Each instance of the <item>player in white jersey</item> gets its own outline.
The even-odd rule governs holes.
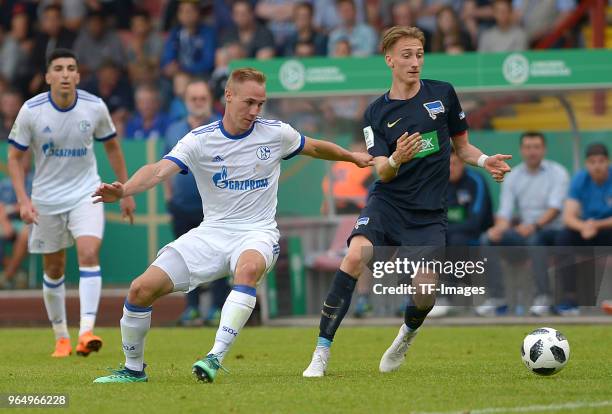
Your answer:
[[[37,95],[22,106],[9,136],[9,141],[12,145],[9,150],[8,167],[20,207],[20,214],[25,223],[32,224],[28,246],[30,252],[43,254],[43,295],[45,304],[56,338],[54,357],[68,357],[72,351],[66,320],[64,275],[65,265],[65,249],[76,242],[80,274],[79,291],[81,315],[79,337],[76,349],[78,355],[86,356],[100,349],[103,341],[93,332],[101,291],[101,276],[99,255],[104,225],[104,213],[102,205],[92,203],[91,195],[100,183],[93,149],[95,140],[103,143],[111,166],[119,181],[127,181],[127,172],[121,147],[115,138],[116,132],[107,108],[101,99],[76,88],[79,81],[78,62],[73,52],[66,49],[57,49],[49,56],[46,77],[50,92]],[[34,156],[35,170],[31,200],[26,193],[21,159],[30,147]],[[134,197],[122,199],[121,208],[123,215],[133,221]]]
[[[201,225],[162,248],[155,260],[144,273],[133,281],[124,305],[121,327],[123,347],[126,358],[125,366],[108,376],[98,378],[93,382],[145,382],[144,339],[150,327],[152,304],[158,298],[174,291],[185,291],[232,273],[234,277],[234,286],[222,309],[221,319],[213,347],[204,358],[193,365],[193,372],[200,380],[212,382],[227,352],[251,314],[256,302],[256,285],[263,275],[273,267],[279,252],[279,234],[275,220],[280,161],[300,154],[322,159],[352,162],[361,167],[373,165],[372,157],[365,153],[351,153],[332,143],[305,137],[286,123],[258,117],[266,98],[265,75],[249,67],[232,71],[225,90],[226,110],[223,119],[191,131],[159,162],[142,167],[125,183],[102,184],[94,195],[98,202],[112,202],[147,190],[178,173],[193,173],[203,202],[204,220]]]

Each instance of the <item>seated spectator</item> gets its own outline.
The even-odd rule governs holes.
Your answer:
[[[476,44],[480,33],[494,26],[495,22],[493,8],[493,4],[495,0],[465,0],[460,12],[462,20],[471,37],[473,44]]]
[[[217,38],[214,29],[200,22],[201,15],[198,1],[180,1],[178,8],[178,25],[172,28],[165,43],[161,62],[162,72],[166,77],[171,78],[181,70],[191,75],[210,76],[214,68],[215,50],[217,43]]]
[[[185,91],[188,85],[191,81],[191,76],[184,72],[178,72],[173,78],[173,97],[170,103],[168,111],[169,122],[173,122],[183,118],[187,117],[187,110],[185,102]]]
[[[330,57],[350,57],[352,54],[352,50],[351,45],[349,39],[345,38],[339,38],[333,46],[333,50],[331,52]]]
[[[327,52],[327,38],[324,34],[320,32],[314,27],[313,16],[313,6],[307,2],[301,2],[294,7],[293,20],[295,26],[295,30],[288,38],[285,43],[284,56],[290,56],[297,55],[296,51],[298,43],[310,43],[314,45],[314,55],[326,56]]]
[[[109,60],[115,63],[119,68],[124,68],[126,64],[126,57],[124,49],[120,39],[116,31],[107,25],[107,17],[101,12],[89,12],[87,17],[85,27],[79,34],[74,43],[74,50],[79,58],[79,71],[81,75],[81,79],[86,79],[96,71],[101,65],[105,61]]]
[[[417,22],[417,26],[423,28],[431,33],[432,33],[436,30],[438,15],[443,8],[448,7],[457,6],[458,4],[456,0],[412,0],[411,4],[415,12],[418,17]],[[457,13],[459,12],[459,7],[453,10]]]
[[[444,52],[447,46],[454,43],[458,43],[462,46],[463,50],[469,51],[473,50],[471,39],[469,34],[463,27],[459,19],[457,14],[453,8],[449,6],[445,6],[440,9],[436,15],[436,28],[433,34],[431,50],[433,52]]]
[[[87,2],[80,0],[39,0],[38,9],[38,15],[41,16],[46,8],[51,5],[60,7],[61,11],[61,17],[65,28],[73,32],[78,32],[81,26],[83,20],[86,16],[88,9]]]
[[[121,69],[111,60],[104,61],[91,79],[83,84],[83,89],[103,99],[108,108],[115,125],[122,125],[126,122],[129,115],[134,108],[133,93],[129,80],[122,76]]]
[[[306,41],[299,41],[295,46],[294,56],[299,58],[302,57],[311,57],[315,56],[315,52],[316,48],[314,44],[310,42]]]
[[[526,50],[528,46],[527,36],[525,32],[521,27],[514,24],[511,0],[495,0],[493,4],[493,10],[496,24],[495,26],[483,32],[478,43],[478,52],[500,52],[519,51]]]
[[[567,192],[569,176],[565,168],[556,162],[544,159],[546,152],[546,143],[544,135],[539,132],[524,132],[520,139],[520,151],[523,162],[517,166],[507,175],[501,188],[500,205],[495,219],[495,223],[482,238],[482,244],[490,246],[553,246],[558,233],[562,225],[560,215]],[[483,305],[476,308],[476,313],[481,316],[489,316],[506,313],[507,309],[500,259],[496,254],[498,249],[488,249],[487,278],[490,296]],[[547,267],[548,259],[546,252],[542,247],[528,250],[536,285],[536,296],[529,312],[536,317],[548,314],[551,304],[551,296],[549,278]],[[518,215],[516,223],[514,219],[515,207]]]
[[[153,30],[149,14],[145,11],[138,11],[131,16],[129,37],[129,41],[126,47],[126,51],[128,67],[131,71],[133,66],[140,65],[145,61],[154,63],[155,65],[159,65],[159,58],[162,52],[164,45],[163,39],[161,35]]]
[[[515,14],[515,21],[523,27],[527,34],[530,45],[534,45],[536,43],[548,34],[571,13],[576,6],[575,0],[553,0],[543,1],[521,0],[513,0],[512,4]]]
[[[210,80],[210,84],[214,99],[214,105],[218,113],[222,113],[224,105],[224,93],[227,80],[230,73],[229,64],[233,60],[246,58],[246,51],[241,44],[237,42],[233,42],[220,47],[217,51],[215,58],[215,69]]]
[[[395,26],[404,26],[409,27],[416,26],[416,14],[410,2],[400,1],[396,0],[390,4],[389,17],[387,24],[386,22],[384,27],[389,28]],[[425,36],[425,40],[424,51],[429,52],[431,45],[431,32],[419,27]],[[381,2],[381,4],[387,3],[389,2]]]
[[[376,53],[378,37],[376,33],[372,27],[364,23],[357,23],[357,16],[355,2],[352,0],[337,0],[336,4],[341,23],[330,33],[328,41],[328,54],[331,54],[335,47],[336,42],[342,38],[347,38],[350,44],[353,56],[368,56]]]
[[[30,84],[30,92],[34,93],[40,90],[44,85],[44,73],[46,73],[47,55],[56,48],[63,48],[72,49],[77,34],[65,28],[64,24],[61,7],[54,4],[50,4],[44,8],[40,20],[39,30],[36,34],[33,48],[30,60],[30,68],[33,72],[33,78]]]
[[[135,140],[159,139],[164,136],[168,125],[168,120],[167,115],[161,112],[161,105],[160,96],[157,88],[150,84],[145,84],[140,86],[136,89],[135,96],[136,113],[128,121],[125,128],[125,138]]]
[[[314,26],[323,32],[323,33],[328,34],[342,23],[336,4],[337,0],[313,0],[314,12]],[[366,0],[356,0],[354,1],[356,12],[356,23],[366,23],[366,17],[365,6]]]
[[[224,46],[228,44],[238,43],[245,49],[247,57],[261,59],[267,59],[275,56],[275,44],[273,35],[267,27],[257,22],[251,3],[247,0],[236,0],[233,5],[232,10],[232,16],[235,23],[235,27],[227,29],[222,38],[221,44]]]
[[[449,184],[447,190],[448,219],[447,238],[447,246],[459,246],[478,245],[481,235],[493,225],[493,216],[491,196],[487,185],[481,174],[472,169],[466,169],[463,161],[458,157],[453,149],[451,154]]]
[[[557,236],[556,243],[560,246],[612,246],[612,168],[607,147],[600,143],[595,143],[588,146],[586,152],[585,169],[577,173],[572,179],[568,196],[565,202],[563,217],[564,228]],[[555,309],[556,313],[563,315],[577,315],[579,311],[576,300],[577,282],[577,275],[590,276],[580,271],[578,264],[560,267],[561,272],[560,279],[562,284],[563,300]],[[574,262],[574,258],[570,251],[563,250],[563,260]]]
[[[296,6],[301,0],[260,0],[256,3],[255,10],[255,15],[260,19],[267,22],[267,26],[273,34],[277,47],[282,47],[290,35],[295,32],[295,28],[293,20],[294,10]]]
[[[24,102],[21,94],[16,89],[10,89],[0,94],[0,141],[6,141],[20,109]]]
[[[13,6],[11,17],[11,27],[9,32],[4,35],[5,41],[9,43],[9,51],[7,52],[12,54],[7,56],[8,60],[7,64],[10,69],[9,78],[6,79],[14,87],[25,93],[26,92],[31,74],[28,63],[33,45],[30,20],[25,7],[23,3],[18,3]],[[0,65],[4,64],[3,61]]]

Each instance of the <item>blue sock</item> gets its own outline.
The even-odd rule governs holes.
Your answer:
[[[320,323],[320,330],[319,337],[324,338],[332,342],[336,331],[349,308],[353,292],[355,288],[357,280],[348,274],[339,269],[336,273],[329,292],[322,309]]]

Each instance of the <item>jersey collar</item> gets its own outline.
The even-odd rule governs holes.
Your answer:
[[[255,124],[255,122],[253,122],[252,126],[246,131],[244,133],[236,135],[233,135],[226,131],[223,124],[223,120],[219,121],[220,129],[224,136],[227,138],[234,140],[238,140],[246,137],[253,131]]]
[[[51,104],[55,109],[61,112],[67,112],[71,110],[76,106],[78,99],[78,92],[79,91],[75,92],[75,99],[73,103],[67,108],[61,108],[58,106],[56,104],[53,100],[50,91],[48,93],[48,97]]]

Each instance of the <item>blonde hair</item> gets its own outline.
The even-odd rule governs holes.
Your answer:
[[[411,38],[419,40],[424,48],[425,44],[425,37],[423,32],[419,28],[415,27],[397,26],[393,26],[386,31],[383,36],[382,45],[382,49],[385,54],[402,38]]]
[[[246,67],[233,70],[230,75],[226,84],[227,89],[231,88],[234,83],[242,83],[248,81],[252,81],[256,82],[260,84],[265,84],[266,80],[266,76],[260,71],[250,67]]]

